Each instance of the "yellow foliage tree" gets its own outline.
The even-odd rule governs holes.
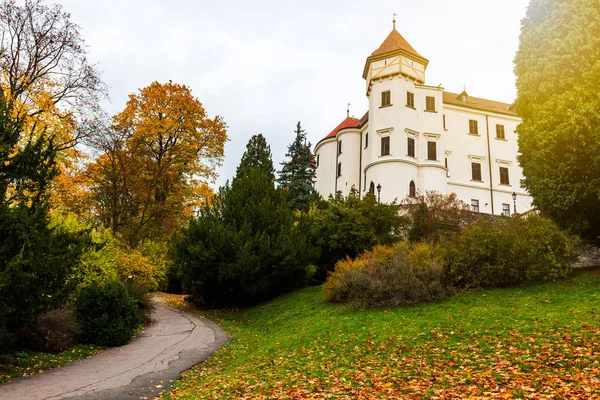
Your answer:
[[[188,87],[170,81],[163,84],[156,82],[130,96],[124,110],[114,117],[111,138],[100,144],[103,153],[88,169],[93,189],[95,204],[105,224],[121,234],[132,244],[147,238],[162,240],[171,236],[189,217],[196,206],[213,193],[207,183],[216,177],[216,169],[223,161],[224,145],[227,140],[226,125],[221,117],[209,118],[199,100],[193,96]]]

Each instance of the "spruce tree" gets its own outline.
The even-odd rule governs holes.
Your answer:
[[[315,199],[316,195],[314,188],[314,184],[316,176],[316,167],[315,156],[312,152],[310,142],[307,143],[305,132],[298,121],[295,133],[296,135],[294,140],[288,147],[288,151],[285,156],[289,158],[289,161],[281,163],[282,168],[279,172],[279,177],[278,182],[287,192],[290,204],[293,208],[300,209],[307,209],[309,203]]]
[[[270,147],[267,143],[265,137],[261,134],[252,136],[252,137],[248,143],[236,172],[236,177],[240,177],[246,171],[251,168],[260,170],[265,173],[268,178],[273,182],[275,178],[275,171],[272,160],[272,155]]]
[[[261,134],[251,138],[233,181],[220,189],[215,199],[203,205],[198,216],[174,241],[175,256],[184,288],[190,291],[192,297],[210,307],[251,305],[305,284],[308,279],[307,268],[312,252],[308,242],[304,220],[298,220],[288,204],[282,189],[275,187],[270,149]]]
[[[519,49],[515,59],[515,72],[517,76],[517,110],[523,121],[517,129],[520,154],[519,162],[523,169],[525,187],[533,197],[533,204],[544,214],[555,220],[559,225],[592,240],[600,242],[600,106],[599,86],[600,78],[600,2],[585,0],[531,0],[522,25]]]

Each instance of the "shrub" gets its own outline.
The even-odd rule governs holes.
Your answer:
[[[49,226],[49,218],[44,208],[33,212],[24,207],[11,207],[0,204],[0,349],[6,349],[11,343],[17,330],[33,327],[40,315],[54,308],[62,307],[76,287],[69,278],[77,267],[81,253],[85,246],[87,236],[85,232],[71,233],[62,232]]]
[[[443,269],[431,246],[427,244],[411,244],[406,241],[398,243],[392,247],[376,245],[371,251],[365,252],[355,259],[346,258],[336,264],[334,272],[330,274],[323,287],[324,294],[328,301],[354,303],[361,305],[373,307],[384,306],[389,307],[435,301],[444,297],[449,293],[449,289],[442,283]]]
[[[368,194],[361,199],[358,193],[354,188],[346,198],[339,195],[326,201],[319,201],[313,204],[308,213],[310,224],[309,234],[311,243],[321,252],[315,263],[317,267],[314,282],[320,284],[326,279],[328,272],[333,270],[336,262],[347,257],[353,258],[376,245],[391,245],[399,239],[402,231],[406,224],[406,218],[399,215],[399,206],[395,204],[378,204],[374,195]]]
[[[465,203],[458,199],[457,195],[453,193],[446,195],[433,191],[429,191],[424,194],[419,192],[415,197],[408,197],[404,201],[410,223],[407,233],[408,239],[414,242],[420,241],[437,242],[442,238],[460,230],[463,225],[472,217],[469,206]]]
[[[483,220],[472,226],[465,228],[463,232],[455,235],[443,243],[445,276],[448,282],[460,287],[498,287],[518,284],[526,281],[552,280],[565,277],[571,271],[571,265],[574,260],[574,241],[560,230],[551,220],[535,215],[525,216],[517,216],[491,221]]]
[[[84,342],[105,346],[119,346],[128,342],[131,338],[140,324],[140,318],[136,302],[120,281],[110,281],[101,286],[95,283],[81,289],[77,295],[76,304],[76,312],[77,320],[83,331]]]
[[[139,250],[131,248],[108,229],[102,228],[92,228],[90,224],[85,223],[72,214],[66,215],[56,213],[52,214],[52,226],[59,231],[67,233],[74,233],[85,230],[90,231],[91,242],[87,244],[78,265],[74,270],[69,280],[79,286],[87,286],[93,283],[101,284],[117,279],[123,281],[133,279],[137,285],[145,287],[149,290],[156,290],[159,285],[159,280],[163,279],[162,266],[155,267],[149,258]],[[141,247],[149,255],[159,251],[154,249],[152,244],[147,244]]]
[[[41,315],[38,319],[34,328],[24,330],[21,336],[22,344],[30,349],[45,352],[61,352],[75,345],[79,336],[81,331],[76,321],[73,309],[67,308],[62,308],[49,311]]]

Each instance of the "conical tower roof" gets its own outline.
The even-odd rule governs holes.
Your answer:
[[[371,55],[371,57],[375,57],[383,54],[395,52],[401,50],[418,57],[423,58],[406,40],[396,29],[393,29],[378,49],[374,51]]]

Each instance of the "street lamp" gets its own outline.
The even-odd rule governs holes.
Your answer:
[[[380,204],[380,198],[381,188],[382,188],[381,184],[379,184],[377,185],[378,199],[378,204]]]
[[[512,195],[512,197],[514,205],[514,214],[517,214],[516,205],[516,200],[517,196],[516,192],[513,192]]]

